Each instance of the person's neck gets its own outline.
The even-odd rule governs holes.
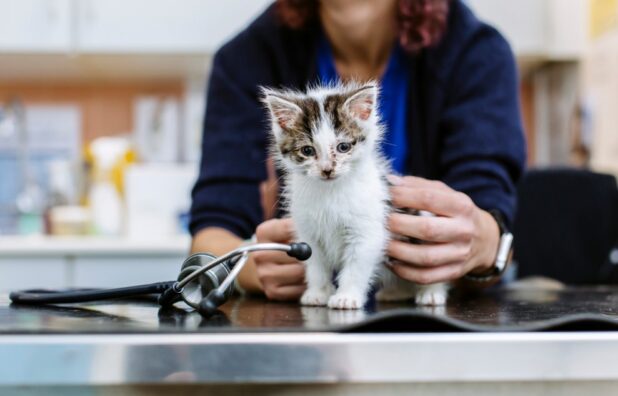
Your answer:
[[[385,70],[394,42],[397,36],[396,15],[396,0],[329,0],[320,2],[320,18],[325,33],[332,47],[337,71],[344,80],[353,78],[362,80],[379,79]]]

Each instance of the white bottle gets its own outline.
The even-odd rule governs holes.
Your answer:
[[[117,189],[112,180],[112,170],[114,166],[128,150],[129,144],[127,140],[123,138],[111,137],[102,137],[94,140],[91,144],[91,149],[94,159],[94,163],[93,182],[89,194],[93,225],[97,234],[109,236],[115,236],[121,234],[123,230],[123,221],[124,209],[121,197]]]

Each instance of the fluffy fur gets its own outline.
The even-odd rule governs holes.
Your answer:
[[[263,101],[269,109],[272,134],[272,154],[286,175],[285,203],[296,227],[299,239],[310,244],[314,253],[306,264],[307,289],[301,299],[303,305],[327,306],[340,309],[357,309],[364,305],[370,288],[377,280],[383,288],[376,296],[382,300],[403,300],[415,297],[418,304],[440,305],[446,301],[446,289],[442,284],[420,287],[397,277],[384,267],[385,249],[390,238],[386,219],[390,212],[388,186],[385,177],[389,172],[389,165],[378,150],[383,131],[377,114],[378,86],[374,81],[366,84],[355,83],[310,88],[305,92],[263,89]],[[336,291],[332,281],[332,273],[338,273]]]

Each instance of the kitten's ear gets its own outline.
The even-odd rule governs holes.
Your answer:
[[[371,115],[376,109],[377,95],[377,89],[375,85],[367,85],[357,90],[345,101],[344,106],[349,113],[354,117],[364,121],[368,120]]]
[[[267,105],[274,120],[282,129],[291,128],[297,121],[302,113],[302,109],[294,103],[283,97],[267,91],[262,101]]]

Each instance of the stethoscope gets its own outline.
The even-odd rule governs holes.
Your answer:
[[[88,302],[119,298],[135,297],[148,294],[159,294],[158,303],[163,307],[168,307],[178,302],[183,301],[202,315],[207,317],[216,313],[221,305],[227,301],[234,291],[233,282],[247,261],[250,253],[258,251],[272,250],[285,252],[290,256],[302,261],[307,260],[311,255],[311,249],[308,244],[302,242],[290,244],[263,243],[244,246],[229,252],[223,256],[217,257],[208,253],[198,253],[190,256],[182,264],[180,273],[176,281],[161,282],[120,288],[106,289],[92,289],[63,291],[41,290],[27,290],[12,292],[9,297],[13,303],[34,305],[76,303]]]

